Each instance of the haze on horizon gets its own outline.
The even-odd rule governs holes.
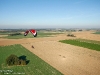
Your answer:
[[[4,29],[8,28],[12,29],[12,28],[16,29],[14,28],[100,28],[100,0],[0,0],[0,29]]]

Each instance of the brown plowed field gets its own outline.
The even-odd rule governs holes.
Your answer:
[[[77,32],[73,33],[78,37],[68,37],[64,34],[59,35],[54,37],[36,38],[20,39],[15,39],[17,40],[11,39],[0,39],[0,45],[7,45],[16,44],[20,44],[22,45],[30,51],[32,52],[48,63],[55,68],[61,72],[65,75],[100,75],[100,52],[98,51],[92,50],[85,48],[80,47],[71,45],[58,42],[60,40],[72,38],[80,38],[87,39],[96,40],[100,41],[100,35],[92,34],[91,33],[93,32],[87,31],[89,32],[83,31],[85,32]],[[31,47],[33,44],[34,48],[31,48]]]

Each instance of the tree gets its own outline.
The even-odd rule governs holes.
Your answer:
[[[18,65],[19,60],[17,56],[13,54],[11,54],[6,60],[7,65],[10,66],[14,65]]]

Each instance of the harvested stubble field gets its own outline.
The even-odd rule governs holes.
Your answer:
[[[11,39],[1,39],[0,41],[0,45],[7,45],[16,44],[20,44],[38,56],[46,62],[58,70],[65,75],[99,75],[100,73],[100,52],[98,51],[93,50],[81,47],[71,45],[62,43],[57,41],[60,41],[58,40],[71,39],[75,39],[79,38],[83,39],[94,40],[100,41],[100,35],[92,34],[90,34],[94,32],[88,31],[83,31],[81,32],[73,32],[73,34],[77,37],[68,37],[64,34],[61,34],[57,36],[57,35],[54,37],[35,38],[18,39],[17,40]],[[34,48],[31,48],[31,47],[33,44]]]

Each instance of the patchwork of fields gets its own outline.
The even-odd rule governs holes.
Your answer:
[[[49,37],[47,35],[52,35],[51,33],[47,33],[43,34],[41,32],[39,38],[31,38],[31,37],[29,34],[30,38],[28,37],[21,39],[15,39],[17,38],[15,37],[21,38],[18,36],[14,36],[15,38],[13,39],[7,39],[0,38],[0,46],[3,46],[1,47],[0,48],[0,73],[2,69],[7,69],[14,70],[13,72],[25,73],[27,75],[62,75],[60,74],[69,75],[99,75],[100,73],[100,51],[92,50],[91,49],[91,48],[81,47],[68,44],[66,44],[59,42],[60,40],[71,39],[78,39],[79,41],[83,41],[83,39],[85,39],[84,42],[92,43],[94,42],[95,43],[100,45],[100,35],[95,34],[91,34],[94,32],[88,31],[84,31],[80,32],[73,32],[73,34],[77,37],[67,37],[66,34],[63,34],[53,33],[54,36],[52,37],[49,36]],[[5,63],[5,58],[9,55],[13,53],[16,54],[18,56],[24,55],[26,56],[28,60],[30,60],[29,64],[25,66],[17,66],[7,67]],[[33,44],[34,48],[31,47]],[[41,36],[42,34],[43,36],[43,39]],[[15,45],[17,44],[22,44],[20,45]],[[98,46],[96,47],[99,49],[100,49]],[[2,72],[0,75],[3,75]],[[48,37],[44,37],[45,36],[47,36]],[[84,43],[86,44],[88,43]],[[13,46],[10,46],[11,45]]]

